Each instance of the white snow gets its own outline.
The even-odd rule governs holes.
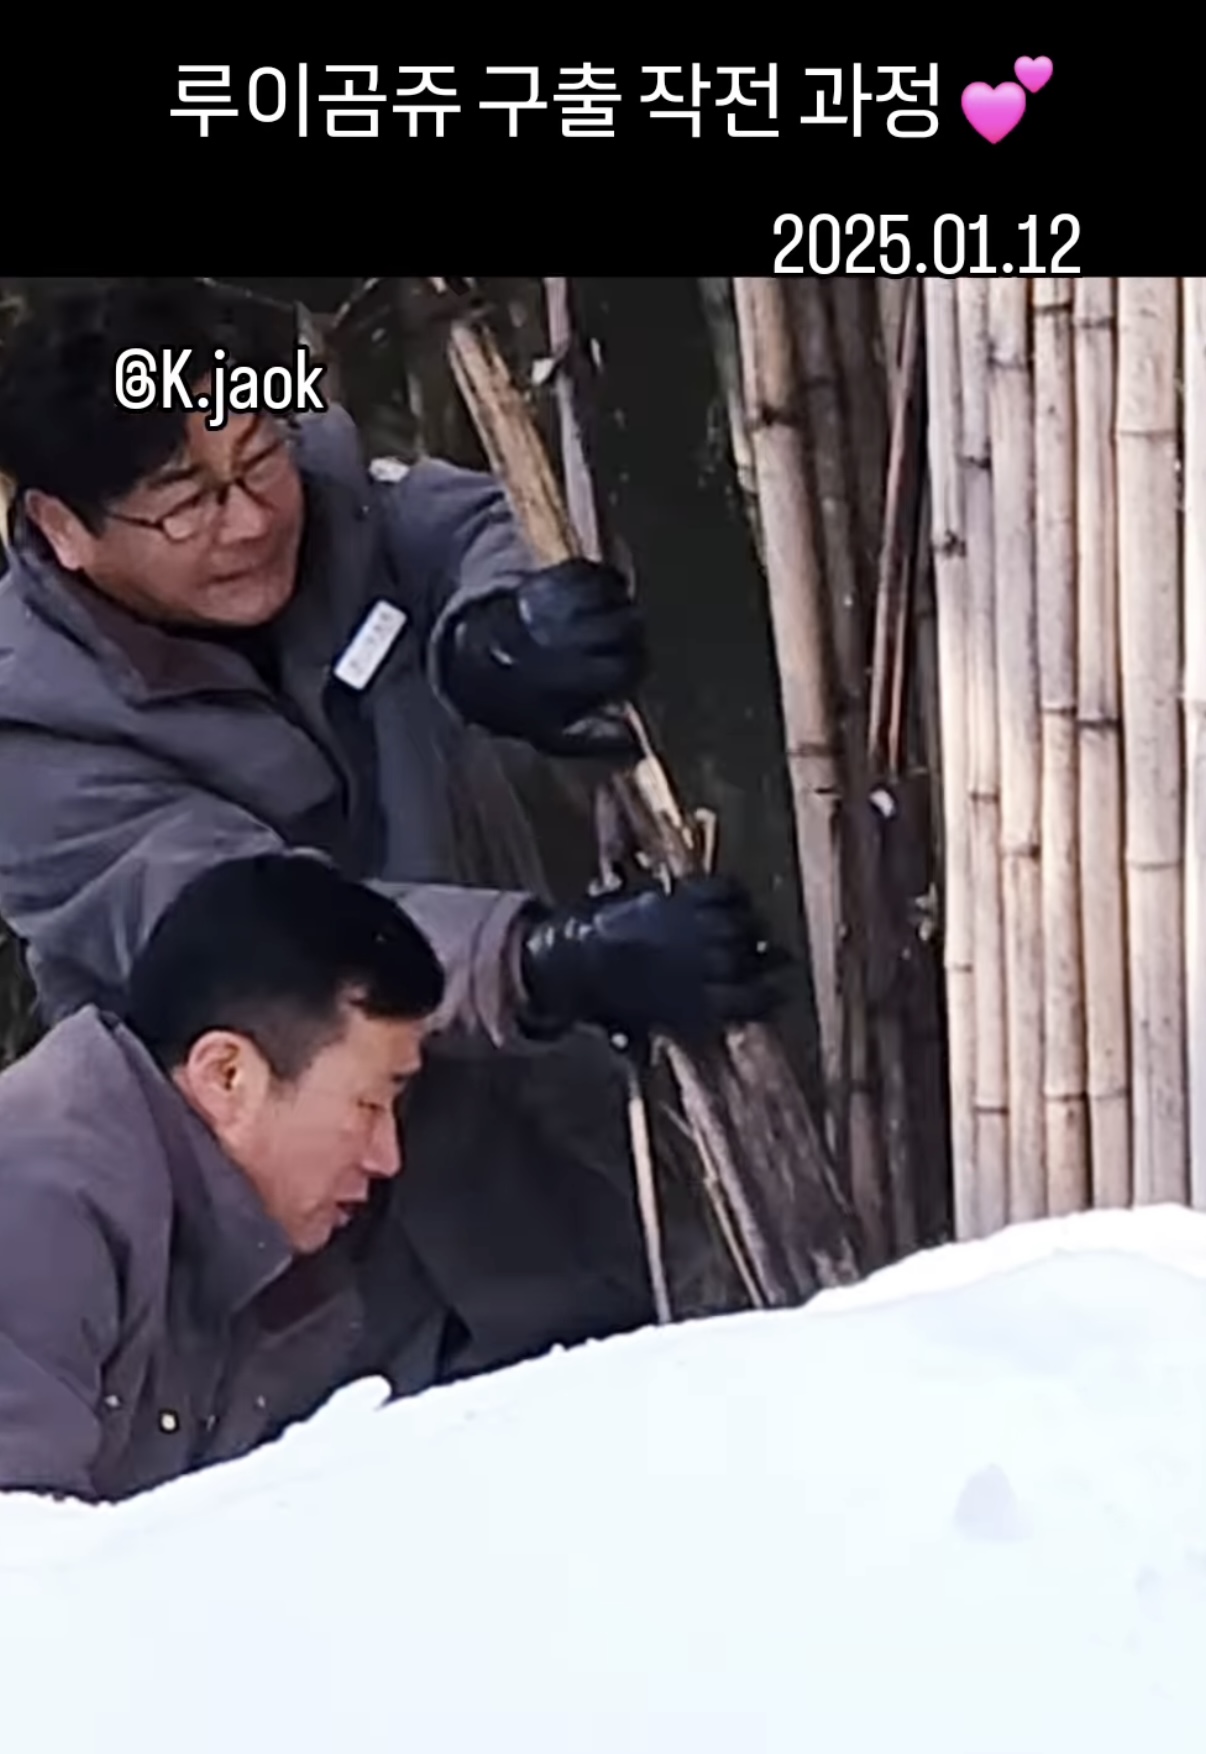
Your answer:
[[[1137,1754],[1201,1754],[1206,1726],[1206,1215],[1166,1207],[1016,1227],[989,1241],[922,1254],[799,1311],[725,1318],[612,1340],[387,1407],[380,1384],[356,1384],[277,1446],[121,1505],[91,1508],[0,1494],[0,1747],[22,1754],[788,1754]]]

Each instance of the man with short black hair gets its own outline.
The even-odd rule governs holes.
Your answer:
[[[556,904],[504,763],[508,747],[626,758],[631,736],[610,705],[629,697],[645,671],[644,633],[625,581],[607,566],[537,567],[497,480],[429,458],[379,477],[365,465],[353,423],[339,408],[290,428],[246,412],[211,430],[206,413],[121,407],[115,371],[125,349],[193,353],[184,381],[201,395],[218,345],[231,365],[251,356],[194,287],[125,284],[34,312],[0,354],[0,463],[19,493],[8,575],[0,588],[0,914],[24,942],[48,1022],[87,1002],[110,1003],[157,918],[188,878],[223,857],[287,850],[316,853],[381,889],[422,927],[444,964],[448,992],[410,1118],[411,1172],[398,1194],[406,1231],[431,1278],[474,1338],[477,1368],[513,1361],[562,1340],[629,1329],[653,1317],[628,1158],[624,1085],[603,1031],[684,1031],[762,1015],[775,1001],[778,960],[740,887],[718,878]]]
[[[390,902],[318,860],[269,855],[224,863],[193,880],[165,911],[135,964],[123,1018],[88,1005],[60,1023],[0,1078],[0,1489],[49,1491],[87,1498],[117,1498],[250,1449],[315,1411],[342,1384],[370,1372],[409,1387],[407,1350],[457,1348],[443,1303],[409,1266],[380,1198],[402,1166],[396,1107],[418,1073],[427,1027],[444,994],[443,970],[422,933]]]

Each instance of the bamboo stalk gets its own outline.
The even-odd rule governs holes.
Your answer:
[[[725,407],[735,474],[754,546],[761,563],[766,565],[758,502],[756,478],[744,399],[742,366],[733,287],[730,278],[700,278],[701,298],[710,333],[719,386]]]
[[[1191,276],[1183,281],[1185,451],[1184,468],[1184,574],[1186,754],[1186,937],[1188,1077],[1190,1160],[1190,1202],[1199,1209],[1206,1208],[1206,945],[1206,821],[1203,814],[1203,786],[1206,782],[1206,279]]]
[[[893,398],[901,360],[901,335],[907,291],[915,278],[897,278],[878,276],[874,283],[878,306],[885,379],[889,401]]]
[[[1076,617],[1074,412],[1072,370],[1072,283],[1062,278],[1034,282],[1036,555],[1042,744],[1042,845],[1045,1105],[1048,1209],[1053,1216],[1083,1210],[1089,1203],[1088,1123],[1085,1096],[1085,1019],[1078,839],[1078,785],[1076,761]]]
[[[880,1004],[891,950],[884,930],[867,762],[866,639],[854,544],[855,521],[836,366],[820,281],[806,276],[791,287],[814,496],[838,683],[838,723],[845,796],[841,819],[852,893],[851,928],[844,938],[842,979],[848,1040],[846,1124],[852,1195],[867,1237],[869,1261],[887,1261],[893,1249],[889,1220],[888,1189],[872,1089],[870,1013]]]
[[[573,337],[567,279],[549,277],[545,282],[550,347],[557,365],[555,384],[567,508],[585,555],[598,559],[601,553],[601,542],[595,502],[579,424],[576,418],[572,374],[572,349]]]
[[[918,508],[918,530],[920,539],[915,545],[910,596],[913,603],[912,643],[915,654],[916,698],[924,761],[935,799],[946,795],[943,763],[940,665],[937,629],[935,562],[929,545],[933,516],[931,488],[927,477],[923,479]],[[933,811],[932,832],[932,852],[939,883],[944,881],[945,847],[941,809]]]
[[[1183,1029],[1185,983],[1182,848],[1183,813],[1180,634],[1181,624],[1177,488],[1177,285],[1174,279],[1127,277],[1118,281],[1118,395],[1117,422],[1119,599],[1123,692],[1128,944],[1130,961],[1133,1091],[1133,1201],[1140,1203],[1187,1199],[1186,1086]]]
[[[1116,475],[1114,433],[1116,395],[1114,282],[1091,277],[1078,281],[1074,296],[1074,345],[1077,475],[1078,764],[1080,781],[1080,838],[1082,847],[1092,850],[1092,880],[1082,884],[1087,1073],[1092,1201],[1096,1207],[1129,1207],[1132,1196],[1128,995],[1124,866]]]
[[[888,405],[885,382],[877,383],[880,335],[880,319],[873,285],[857,277],[839,276],[825,280],[823,290],[832,321],[836,356],[839,363],[847,426],[850,432],[860,571],[870,590],[876,578],[883,527],[889,443]]]
[[[836,1182],[821,1135],[775,1035],[766,1025],[727,1029],[718,1043],[690,1054],[673,1041],[660,1045],[681,1091],[691,1125],[705,1185],[713,1179],[722,1190],[746,1264],[746,1280],[761,1304],[802,1302],[824,1287],[851,1281],[859,1275],[862,1244],[854,1214]],[[491,464],[504,484],[529,546],[542,564],[552,564],[580,552],[530,413],[514,385],[496,345],[480,320],[461,314],[449,324],[448,339],[453,371]],[[635,709],[627,714],[646,754],[630,772],[611,781],[608,792],[650,864],[668,881],[701,868],[697,829],[683,810]],[[430,281],[438,295],[448,290],[445,280]]]
[[[977,1177],[976,1234],[987,1236],[1008,1222],[1009,1099],[1005,985],[1003,893],[1001,856],[1000,745],[996,651],[993,485],[989,404],[988,288],[985,281],[966,278],[956,282],[961,400],[963,505],[966,531],[969,614],[968,682],[970,709],[971,882],[973,891],[975,1112],[976,1116],[974,1151]]]
[[[840,1105],[842,1078],[842,1026],[838,960],[843,921],[838,823],[841,789],[831,703],[833,691],[815,535],[809,502],[797,406],[796,366],[786,296],[780,281],[769,278],[736,278],[734,288],[744,375],[744,395],[755,467],[795,821],[797,851],[811,953],[830,1124]]]
[[[957,322],[957,288],[953,281],[933,279],[925,287],[925,302],[931,535],[936,596],[943,773],[942,801],[945,832],[943,935],[947,997],[952,1166],[956,1236],[974,1236],[978,1227],[977,1174],[975,1151],[975,1003],[971,866],[969,709],[968,684],[969,618],[966,538],[960,462],[962,431]]]
[[[994,499],[994,541],[1001,777],[1001,840],[1006,960],[1007,1039],[1010,1123],[1009,1156],[1009,1218],[1015,1222],[1043,1217],[1046,1207],[1043,1107],[1039,1098],[1043,1077],[1043,964],[1040,850],[1041,808],[1041,758],[1034,548],[1034,434],[1028,326],[1028,284],[1024,281],[993,281],[989,293],[990,372],[989,377]]]
[[[908,580],[917,482],[913,441],[917,409],[918,371],[920,340],[920,282],[914,281],[904,308],[900,365],[892,409],[884,518],[879,558],[870,709],[869,741],[872,766],[883,770],[892,767],[894,684],[904,665],[903,633],[906,625]]]
[[[919,421],[922,384],[920,282],[914,280],[905,295],[899,366],[891,412],[885,507],[878,566],[868,731],[868,762],[872,777],[900,775],[904,685],[912,557],[915,542],[923,441]],[[910,1252],[917,1242],[917,1193],[909,1149],[910,1130],[903,1046],[898,1037],[880,1061],[887,1159],[895,1241],[898,1251]],[[876,1017],[885,1018],[887,1008],[879,1007]]]

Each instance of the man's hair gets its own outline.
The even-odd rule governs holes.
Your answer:
[[[349,1003],[371,1018],[419,1022],[439,1007],[446,987],[443,969],[425,935],[387,899],[310,855],[268,854],[223,862],[190,881],[163,913],[136,959],[127,984],[123,1019],[167,1073],[184,1063],[195,1042],[210,1030],[226,1029],[248,1037],[258,1046],[278,1080],[294,1082],[317,1052],[343,1035]]]
[[[187,348],[192,354],[180,377],[191,392],[213,366],[215,349],[225,348],[227,367],[243,362],[261,369],[283,357],[255,327],[251,314],[238,316],[199,281],[161,279],[123,280],[86,288],[58,288],[31,304],[5,337],[0,356],[0,468],[19,494],[35,488],[62,501],[97,535],[105,509],[178,454],[185,440],[187,411],[179,406],[128,409],[117,399],[116,362],[127,349],[148,349],[158,365],[167,349],[175,359]]]

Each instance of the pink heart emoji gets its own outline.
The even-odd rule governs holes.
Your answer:
[[[1045,56],[1034,59],[1024,56],[1016,60],[1014,70],[1017,78],[1031,94],[1038,92],[1051,78],[1053,71],[1052,60]]]
[[[973,82],[963,92],[961,102],[963,112],[973,128],[991,143],[997,143],[1015,127],[1025,112],[1026,96],[1020,85],[1010,82],[1004,83],[994,89],[983,82]]]

